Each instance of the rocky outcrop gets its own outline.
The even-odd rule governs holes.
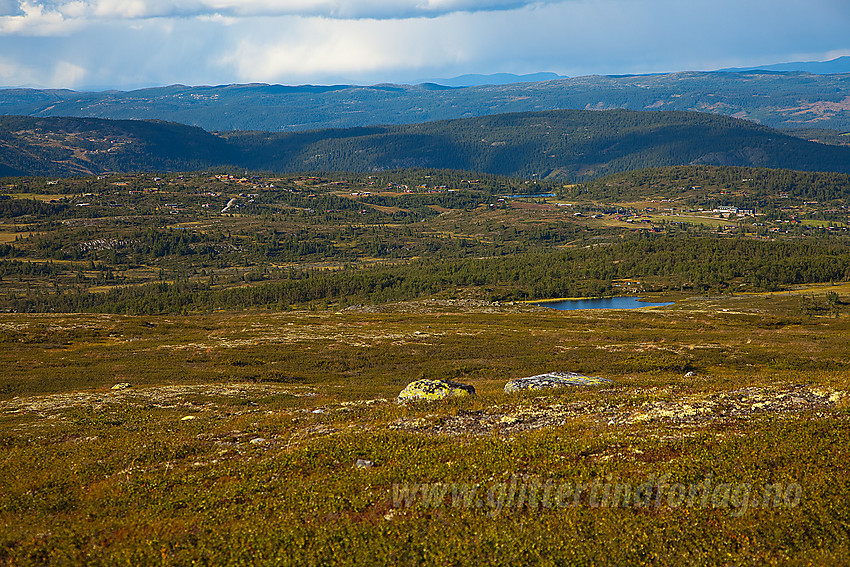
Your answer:
[[[554,372],[545,374],[511,380],[505,385],[504,389],[505,393],[512,393],[520,391],[553,388],[558,388],[572,386],[601,385],[611,383],[611,381],[606,379],[595,377],[590,377],[575,373],[569,372]]]
[[[472,386],[451,381],[423,379],[411,383],[406,386],[398,396],[398,401],[402,403],[419,400],[432,401],[444,399],[451,397],[473,395],[475,394],[475,390]]]
[[[593,396],[587,398],[568,401],[558,395],[542,396],[533,400],[527,398],[478,410],[460,409],[451,415],[435,413],[424,416],[401,417],[389,425],[389,429],[427,434],[460,435],[514,435],[521,432],[562,427],[567,424],[581,424],[594,423],[599,427],[638,426],[651,425],[652,433],[687,430],[712,423],[731,424],[761,415],[791,415],[795,413],[817,412],[821,416],[845,416],[850,399],[850,392],[823,387],[814,387],[802,385],[767,387],[753,387],[710,394],[685,395],[680,388],[636,387],[610,390],[612,397],[628,393],[628,397],[619,399],[616,403]]]

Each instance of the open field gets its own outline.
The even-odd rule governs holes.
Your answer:
[[[3,446],[0,557],[13,563],[304,564],[384,564],[651,563],[656,564],[833,563],[850,554],[847,469],[850,462],[850,372],[848,365],[849,313],[803,315],[798,294],[686,299],[662,310],[569,312],[468,300],[428,300],[341,311],[247,312],[184,316],[56,315],[2,314],[1,441]],[[508,395],[500,391],[508,379],[559,370],[576,371],[613,380],[610,386]],[[476,386],[477,396],[441,403],[401,406],[393,400],[406,383],[421,377],[452,379]],[[640,499],[605,498],[605,487],[646,487]],[[680,487],[703,491],[679,500]],[[358,458],[374,462],[371,468],[354,468]]]

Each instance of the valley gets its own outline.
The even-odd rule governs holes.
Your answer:
[[[0,307],[13,311],[87,310],[150,313],[249,307],[337,306],[469,293],[482,300],[509,301],[618,294],[623,280],[631,279],[633,291],[711,294],[777,290],[791,285],[847,280],[848,210],[844,204],[850,181],[847,175],[703,166],[640,171],[579,185],[430,170],[405,170],[376,175],[293,176],[212,174],[115,175],[54,180],[42,178],[8,179],[0,209],[4,211]]]

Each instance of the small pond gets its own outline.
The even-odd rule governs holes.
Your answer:
[[[512,195],[504,195],[500,197],[504,198],[539,198],[554,197],[557,195],[554,193],[545,193],[541,194],[534,194]]]
[[[612,297],[608,298],[601,298],[570,300],[564,300],[550,301],[535,303],[536,305],[561,310],[602,309],[634,309],[644,307],[673,305],[673,302],[655,303],[640,301],[640,297]]]

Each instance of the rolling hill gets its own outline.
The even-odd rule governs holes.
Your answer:
[[[209,131],[261,130],[275,132],[395,124],[405,124],[506,113],[563,109],[616,109],[675,111],[697,111],[744,118],[777,128],[821,128],[850,131],[850,74],[819,75],[799,72],[751,71],[743,72],[687,72],[642,76],[590,76],[535,82],[456,88],[429,83],[417,85],[331,86],[289,86],[258,84],[192,87],[179,85],[130,91],[80,92],[65,90],[0,89],[0,115],[95,117],[113,119],[158,119],[198,126]]]
[[[110,120],[83,118],[38,118],[7,116],[0,118],[0,175],[84,175],[116,171],[171,171],[181,169],[196,169],[229,162],[233,152],[232,147],[222,139],[196,127],[158,121]]]
[[[748,121],[703,113],[572,110],[505,114],[411,125],[322,130],[294,133],[240,132],[213,134],[196,127],[153,121],[113,121],[100,119],[0,117],[0,166],[7,175],[75,175],[108,172],[193,170],[224,166],[280,172],[307,171],[342,171],[365,172],[414,167],[445,168],[542,179],[585,180],[612,173],[650,167],[695,164],[781,168],[816,171],[850,172],[850,148],[809,142]]]

